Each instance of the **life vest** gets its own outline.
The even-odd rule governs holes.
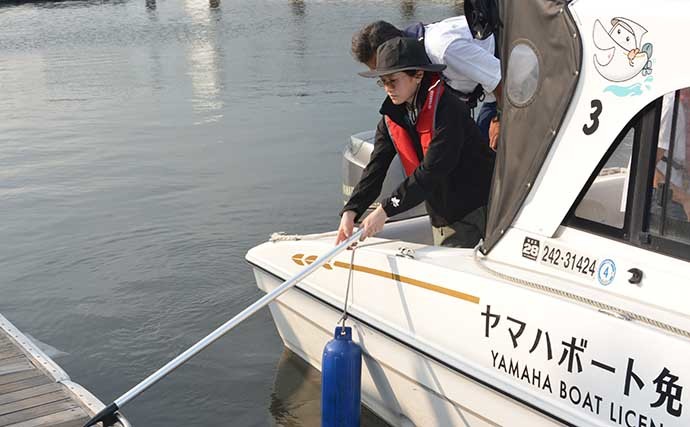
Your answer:
[[[420,140],[423,155],[425,155],[433,137],[433,132],[435,125],[435,118],[438,102],[444,91],[444,86],[439,74],[433,74],[430,87],[428,90],[427,97],[418,115],[417,122],[415,127]],[[389,116],[385,116],[385,122],[387,126],[389,134],[398,153],[407,177],[410,176],[420,164],[421,159],[419,158],[412,139],[406,129],[391,120]]]

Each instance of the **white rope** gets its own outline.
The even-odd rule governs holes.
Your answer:
[[[507,274],[496,271],[486,265],[485,258],[479,258],[479,252],[480,243],[474,250],[474,258],[479,267],[490,274],[503,280],[509,282],[525,287],[535,289],[543,293],[553,294],[585,304],[589,305],[598,309],[614,313],[626,320],[635,320],[641,322],[686,338],[690,338],[690,332],[656,320],[616,307],[588,298],[564,291],[553,288],[545,285],[514,277]]]
[[[348,319],[348,312],[347,310],[348,306],[348,302],[352,280],[354,268],[354,263],[355,253],[357,246],[357,242],[350,247],[351,253],[351,257],[346,290],[344,306],[342,315],[339,321],[342,325],[341,335],[345,335],[346,320]]]
[[[633,312],[616,307],[588,298],[538,283],[515,277],[495,270],[487,266],[484,258],[480,258],[479,251],[482,241],[474,248],[474,260],[479,267],[490,274],[500,279],[520,286],[537,290],[543,293],[557,295],[561,297],[594,307],[598,309],[616,314],[622,318],[628,320],[635,320],[668,332],[690,339],[690,332],[680,328],[647,317]],[[290,235],[283,232],[273,233],[268,241],[272,242],[283,241],[316,240],[337,235],[337,231],[317,234],[301,235],[296,234]]]
[[[290,241],[313,240],[317,240],[337,235],[337,231],[332,231],[330,232],[304,235],[296,234],[288,234],[285,232],[273,232],[269,238],[269,242]]]

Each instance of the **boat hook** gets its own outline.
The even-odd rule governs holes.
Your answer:
[[[116,420],[116,412],[133,399],[186,362],[242,322],[270,303],[296,284],[328,262],[335,256],[349,247],[361,237],[364,229],[360,228],[347,239],[317,259],[290,279],[285,281],[275,289],[255,302],[169,362],[108,405],[87,422],[83,427],[90,427],[101,421],[104,427],[112,426]]]

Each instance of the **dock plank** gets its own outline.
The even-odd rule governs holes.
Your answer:
[[[23,354],[20,350],[15,348],[11,348],[11,349],[0,351],[0,361],[23,355]]]
[[[89,418],[83,418],[85,419],[80,419],[72,421],[59,424],[54,426],[49,426],[52,427],[83,427],[83,425],[87,422]],[[101,423],[100,423],[95,426],[100,427],[101,427]]]
[[[6,343],[0,345],[0,351],[5,352],[3,351],[8,351],[12,350],[17,349],[17,346],[13,343]]]
[[[8,384],[0,385],[0,396],[6,394],[46,384],[52,383],[51,379],[47,377],[43,376],[37,376],[36,377],[32,377],[23,380],[12,382]]]
[[[27,363],[31,364],[30,360],[25,356],[23,354],[14,357],[3,360],[2,364],[11,365],[16,364]]]
[[[24,361],[12,364],[6,364],[0,365],[0,375],[10,374],[12,373],[35,369],[35,367],[26,359]]]
[[[26,379],[44,375],[41,370],[35,369],[31,369],[33,370],[29,370],[10,374],[0,375],[0,386],[14,382],[19,381]]]
[[[67,400],[46,404],[44,405],[25,409],[0,416],[0,427],[3,427],[43,417],[61,412],[79,408],[79,405],[75,402]]]
[[[0,360],[2,360],[10,357],[14,357],[17,355],[22,355],[23,353],[18,349],[14,347],[8,347],[10,348],[0,350]]]
[[[28,408],[0,416],[0,427],[2,427],[42,417],[64,411],[79,408],[78,403],[71,401],[60,401],[43,405],[38,407]]]
[[[82,408],[74,408],[25,421],[8,425],[7,427],[80,427],[84,425],[89,418]]]
[[[44,394],[29,398],[5,404],[0,406],[0,415],[5,415],[25,409],[33,408],[52,403],[69,400],[69,396],[64,391],[60,390],[55,392]]]
[[[2,332],[2,337],[0,337],[0,345],[4,345],[8,343],[14,343],[14,339],[8,335],[3,331]]]
[[[63,391],[61,384],[51,383],[9,393],[0,396],[0,407],[6,404],[39,396],[58,391]]]
[[[62,382],[70,379],[63,372],[56,376],[49,373],[60,371],[51,359],[29,344],[29,339],[16,329],[0,314],[0,427],[82,427],[87,420],[91,418],[90,409],[94,407],[93,397],[85,396],[89,393],[73,392],[75,384]],[[122,427],[119,422],[117,426]]]

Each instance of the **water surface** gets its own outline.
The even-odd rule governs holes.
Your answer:
[[[0,311],[24,331],[65,354],[56,359],[73,378],[108,403],[260,296],[243,254],[277,230],[293,233],[322,232],[338,227],[341,150],[351,134],[374,127],[382,94],[373,81],[356,76],[362,68],[349,55],[350,35],[369,21],[384,19],[402,26],[418,21],[430,22],[460,13],[462,6],[452,0],[422,2],[383,0],[364,1],[94,0],[2,5],[0,9],[0,297]],[[283,354],[283,347],[266,309],[131,403],[123,411],[136,426],[276,425],[310,426],[319,420],[318,372]],[[368,416],[363,425],[378,424]]]

